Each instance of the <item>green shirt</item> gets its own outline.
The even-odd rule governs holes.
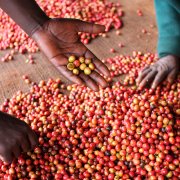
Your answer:
[[[156,13],[158,29],[159,33],[158,42],[158,52],[160,58],[169,54],[175,55],[179,57],[180,57],[180,0],[155,0]]]

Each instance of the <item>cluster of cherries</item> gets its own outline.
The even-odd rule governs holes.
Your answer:
[[[122,75],[126,75],[126,77],[124,79],[124,85],[132,85],[134,84],[140,70],[144,68],[144,67],[153,63],[157,61],[157,59],[158,59],[156,54],[149,53],[145,53],[145,54],[139,51],[133,51],[132,56],[128,55],[118,55],[112,58],[108,58],[104,60],[102,60],[103,62],[108,64],[109,69],[110,68],[112,77],[116,77]]]
[[[90,58],[80,57],[78,59],[73,55],[71,55],[68,59],[67,69],[71,71],[72,71],[73,74],[77,75],[81,72],[82,72],[86,75],[90,75],[95,68],[95,66],[91,59]]]
[[[33,85],[28,93],[19,92],[2,104],[1,110],[14,115],[29,124],[39,137],[39,144],[33,151],[23,154],[10,165],[0,162],[0,179],[17,179],[21,180],[36,179],[40,179],[44,180],[49,179],[75,180],[79,179],[88,180],[109,180],[130,179],[139,180],[143,179],[158,180],[163,180],[167,179],[178,180],[180,177],[180,159],[179,155],[180,139],[180,104],[179,100],[180,96],[180,76],[172,85],[164,83],[159,86],[154,91],[146,88],[140,91],[135,85],[127,86],[120,82],[116,82],[110,87],[95,92],[84,86],[74,85],[67,87],[69,94],[62,94],[64,85],[60,79],[43,81]],[[109,59],[105,61],[111,63],[111,66],[116,68],[110,72],[128,73],[128,71],[135,74],[141,68],[141,64],[145,65],[153,62],[155,56],[152,54],[143,54],[139,52],[130,57],[122,56]],[[117,60],[120,59],[119,67],[116,67]],[[126,62],[127,58],[131,59]]]
[[[37,2],[49,17],[54,18],[74,18],[79,19],[90,22],[101,24],[106,26],[106,30],[109,31],[111,27],[116,29],[120,28],[122,24],[120,18],[122,15],[122,11],[119,3],[113,3],[106,0],[96,1],[98,0],[75,0],[77,1],[71,0],[70,1],[64,0],[55,0],[51,1],[45,0],[37,0]],[[35,42],[30,38],[28,36],[7,14],[0,9],[0,50],[4,50],[6,49],[13,48],[21,53],[32,52],[32,53],[36,52],[40,49]],[[93,38],[97,37],[97,34],[80,33],[81,41],[86,44]],[[11,59],[10,57],[7,58]]]

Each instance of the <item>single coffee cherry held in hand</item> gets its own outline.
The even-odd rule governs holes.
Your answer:
[[[68,58],[68,60],[71,64],[72,63],[76,60],[76,57],[72,55]]]
[[[91,69],[88,67],[87,66],[84,70],[84,74],[86,75],[90,75],[91,73]]]
[[[92,63],[90,63],[89,66],[90,69],[93,70],[95,69],[95,65]]]
[[[81,69],[79,70],[85,71],[83,70],[87,67],[85,63],[84,63],[82,64],[81,64],[79,68]]]
[[[84,63],[85,62],[85,58],[83,57],[79,57],[79,59],[80,63]]]
[[[91,63],[91,59],[87,58],[89,59],[85,59],[85,64],[90,64]]]
[[[73,70],[73,74],[78,75],[79,74],[79,70],[76,68],[74,69]]]
[[[68,70],[72,71],[75,67],[76,66],[72,63],[68,63],[67,68]]]
[[[76,60],[73,62],[76,67],[79,67],[80,65],[80,61],[78,60]]]

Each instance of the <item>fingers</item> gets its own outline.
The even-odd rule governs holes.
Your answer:
[[[59,55],[51,59],[52,62],[57,68],[60,72],[61,74],[74,83],[79,84],[83,84],[83,81],[75,75],[73,75],[71,71],[69,71],[65,65],[68,63],[67,57],[66,57],[62,55]]]
[[[70,80],[71,82],[81,85],[82,85],[85,83],[81,80],[83,79],[81,79],[77,76],[72,74],[72,72],[68,70],[66,66],[61,66],[57,67],[63,76]]]
[[[1,149],[0,159],[5,162],[10,163],[12,162],[14,158],[18,158],[22,151],[23,149],[23,152],[27,152],[30,148],[30,146],[32,150],[37,144],[37,138],[34,132],[30,130],[31,131],[27,130],[26,132],[28,136],[27,137],[23,137],[21,141],[17,140],[17,137],[15,140],[12,146],[12,143],[10,144],[6,147],[5,146],[2,148]],[[29,142],[28,141],[29,138]],[[28,143],[30,142],[30,144]]]
[[[110,76],[110,74],[109,70],[106,65],[99,60],[100,59],[95,58],[94,57],[93,62],[95,65],[98,71],[104,75],[108,77]]]
[[[31,146],[30,141],[29,141],[27,136],[22,140],[21,147],[22,151],[24,152],[28,152],[31,148]]]
[[[71,51],[71,49],[69,50],[73,53],[71,54],[75,54],[79,56],[83,56],[84,54],[85,58],[91,58],[96,67],[97,70],[104,75],[108,77],[110,76],[110,74],[109,70],[105,64],[103,63],[97,58],[96,57],[92,52],[88,49],[87,48],[83,43],[77,43],[76,47],[78,48],[74,49],[74,47]]]
[[[137,79],[137,83],[139,83],[140,85],[140,83],[143,79],[151,70],[149,66],[147,67],[145,67],[140,73]]]
[[[16,142],[17,146],[19,144],[21,148],[22,151],[25,152],[26,152],[32,149],[37,145],[38,141],[37,135],[35,133],[25,122],[21,121],[19,122],[21,126],[20,125],[21,129],[21,133],[17,136],[20,138],[16,138],[17,144]]]
[[[83,21],[78,20],[77,23],[77,28],[78,32],[83,32],[87,33],[96,34],[101,33],[105,31],[105,26],[96,24]]]
[[[9,152],[11,153],[8,152],[3,153],[5,154],[0,155],[0,159],[3,161],[7,163],[11,163],[12,162],[14,158],[13,153]]]
[[[30,129],[29,133],[28,131],[27,133],[30,144],[31,145],[31,149],[32,149],[37,145],[38,141],[36,134]]]
[[[150,70],[149,74],[146,75],[144,79],[143,77],[143,79],[139,85],[140,87],[144,87],[146,85],[150,83],[157,73],[157,71],[153,71],[155,70],[151,71]]]
[[[110,76],[110,72],[106,65],[103,63],[97,58],[96,57],[91,51],[87,50],[85,54],[86,59],[87,58],[91,58],[92,59],[94,64],[95,64],[97,70],[104,75],[108,77]]]
[[[21,148],[16,144],[13,148],[13,154],[15,158],[18,158],[21,153]]]
[[[173,70],[169,73],[167,77],[167,81],[171,84],[172,84],[178,74],[178,69],[175,69]]]
[[[90,78],[85,75],[81,77],[80,75],[79,77],[75,75],[70,71],[68,70],[66,66],[62,65],[62,63],[59,64],[60,61],[66,62],[65,64],[67,64],[67,59],[68,58],[62,55],[60,55],[58,56],[53,58],[52,61],[61,73],[61,74],[74,83],[81,85],[85,84],[84,83],[83,81],[92,89],[96,91],[98,91],[98,85],[94,82],[96,82],[103,87],[106,87],[107,85],[107,83],[104,78],[100,76],[97,72],[93,72],[91,75],[91,77],[96,81],[94,81]],[[94,59],[93,61],[98,70],[103,74],[107,76],[111,76],[110,75],[108,68],[99,60],[82,44],[81,43],[81,47],[82,48],[78,48],[78,51],[81,49],[84,51],[82,52],[74,52],[75,54],[80,53],[80,55],[83,55],[85,52],[85,57],[95,58]],[[83,48],[84,47],[86,48]],[[89,82],[86,82],[87,81]]]
[[[98,84],[102,87],[104,88],[107,87],[108,84],[105,79],[101,76],[95,71],[93,71],[90,75],[91,78]]]
[[[157,75],[156,75],[151,87],[153,88],[151,89],[155,89],[160,83],[161,82],[162,82],[165,77],[166,77],[167,73],[166,71],[159,71]]]
[[[98,91],[99,89],[98,85],[88,76],[82,73],[78,76],[82,77],[80,78],[83,79],[87,86],[91,89],[95,91]]]

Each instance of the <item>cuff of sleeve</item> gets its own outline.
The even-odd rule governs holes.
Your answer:
[[[173,37],[160,37],[158,43],[158,52],[159,58],[161,58],[170,54],[175,55],[179,57],[180,57],[180,36],[175,36]]]

